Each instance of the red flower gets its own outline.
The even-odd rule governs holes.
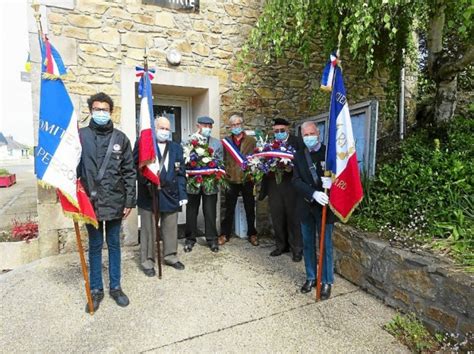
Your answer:
[[[212,161],[208,163],[208,166],[212,168],[216,167],[216,163],[213,161]]]
[[[193,146],[194,147],[196,147],[198,145],[198,141],[196,140],[192,140],[191,143]]]
[[[274,143],[273,141],[272,148],[275,149],[279,149],[280,147],[280,143],[276,141]]]
[[[258,153],[259,152],[259,148],[257,147],[254,148],[254,153]]]
[[[213,148],[209,147],[208,148],[209,155],[210,153],[212,155],[214,151]]]
[[[196,179],[197,184],[198,183],[202,183],[203,181],[203,180],[202,176],[197,176]]]
[[[197,166],[197,162],[195,161],[191,161],[190,163],[191,167],[196,167]]]

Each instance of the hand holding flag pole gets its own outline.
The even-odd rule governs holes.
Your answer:
[[[54,168],[56,164],[49,164],[49,161],[56,160],[66,162],[63,164],[76,178],[76,169],[79,162],[81,147],[78,132],[77,120],[71,100],[63,83],[61,77],[65,72],[64,66],[58,52],[52,47],[43,31],[41,21],[40,6],[37,1],[33,1],[32,6],[38,29],[38,33],[42,56],[41,70],[42,74],[41,83],[40,114],[40,122],[54,120],[56,125],[63,130],[68,139],[59,139],[53,134],[45,134],[40,130],[38,134],[38,152],[35,152],[35,172],[40,184],[55,187],[64,213],[73,218],[77,244],[80,257],[82,272],[84,280],[89,312],[93,316],[94,311],[86,262],[78,223],[79,219],[92,224],[97,227],[97,220],[92,206],[79,180],[66,178]],[[56,152],[50,152],[51,146],[57,146]],[[50,156],[46,163],[41,156]]]

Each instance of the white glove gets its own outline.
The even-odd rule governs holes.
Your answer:
[[[332,178],[330,177],[321,177],[322,183],[323,190],[324,189],[330,189],[332,185]]]
[[[179,206],[182,206],[187,204],[188,202],[188,200],[180,200],[179,202]]]
[[[325,205],[327,205],[329,200],[327,195],[323,192],[317,191],[315,191],[312,196],[315,201],[324,206]]]

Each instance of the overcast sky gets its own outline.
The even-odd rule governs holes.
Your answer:
[[[0,0],[0,49],[1,53],[0,58],[0,131],[6,135],[12,135],[16,141],[28,145],[33,145],[33,125],[31,95],[31,88],[30,83],[22,82],[20,75],[24,68],[28,55],[27,0]]]

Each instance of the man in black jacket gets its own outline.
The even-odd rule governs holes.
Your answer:
[[[302,260],[302,243],[299,220],[295,212],[296,208],[296,191],[291,182],[293,173],[291,172],[284,172],[281,183],[277,183],[276,178],[274,174],[269,174],[264,177],[259,197],[259,200],[263,200],[268,194],[268,202],[274,233],[276,247],[270,254],[271,257],[279,256],[283,253],[288,252],[291,247],[293,261],[298,262]],[[275,140],[285,143],[297,151],[300,145],[300,139],[289,133],[289,127],[290,123],[285,119],[281,118],[274,119],[273,130]]]
[[[122,291],[120,282],[121,273],[120,231],[122,219],[126,218],[135,206],[135,189],[136,177],[131,148],[129,140],[124,133],[114,128],[110,115],[113,110],[113,101],[109,96],[103,93],[98,93],[88,99],[89,108],[92,118],[88,127],[83,128],[79,131],[82,147],[81,161],[78,167],[78,174],[93,205],[99,225],[98,229],[91,225],[86,225],[89,236],[89,254],[90,282],[93,304],[95,312],[104,296],[102,277],[102,250],[104,238],[104,223],[109,256],[110,295],[118,305],[124,307],[129,304],[129,299]],[[87,304],[86,311],[90,312]]]
[[[301,293],[308,293],[316,284],[316,235],[319,235],[322,215],[322,206],[328,205],[328,197],[324,192],[324,188],[331,189],[331,177],[324,177],[326,147],[321,143],[319,138],[320,134],[319,130],[314,122],[309,121],[302,124],[301,131],[305,147],[297,152],[294,159],[293,182],[298,194],[296,212],[300,217],[306,275],[306,281],[301,289]],[[323,261],[321,297],[324,300],[330,297],[331,287],[334,281],[332,235],[333,224],[335,219],[334,214],[328,209],[327,213],[325,237],[325,245]]]

